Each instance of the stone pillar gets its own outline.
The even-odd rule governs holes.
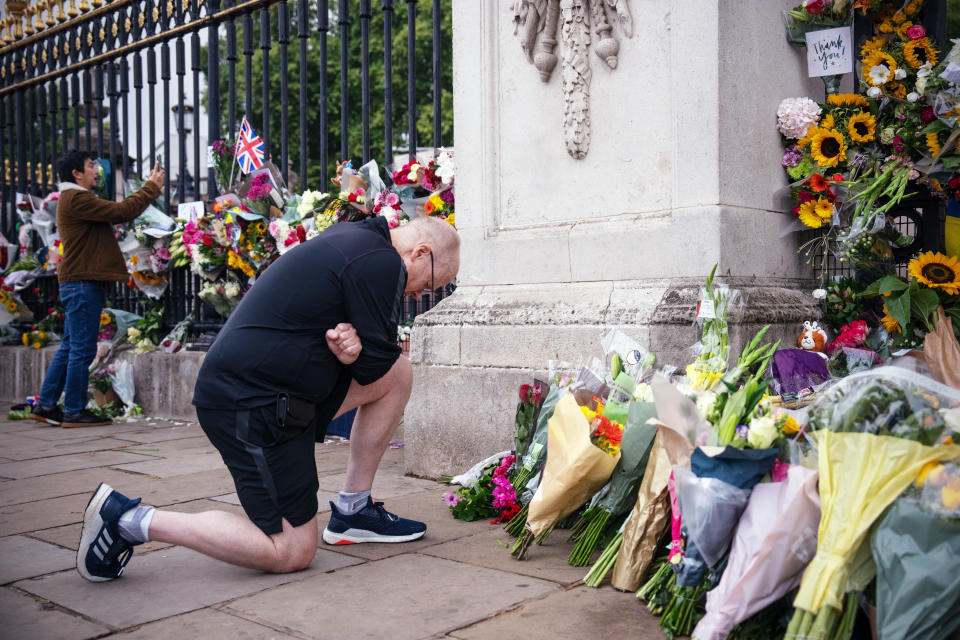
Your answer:
[[[795,339],[803,320],[817,314],[807,270],[796,255],[796,237],[780,233],[787,221],[773,193],[785,184],[775,113],[781,98],[793,96],[823,97],[822,82],[806,79],[804,53],[786,43],[781,14],[794,1],[632,0],[633,38],[614,30],[620,41],[618,65],[612,70],[591,51],[590,115],[592,136],[585,159],[568,156],[564,143],[560,64],[545,84],[520,48],[508,2],[457,2],[453,10],[455,145],[457,164],[457,223],[462,239],[462,264],[456,293],[416,321],[411,349],[416,381],[404,424],[406,471],[425,476],[460,471],[490,453],[510,448],[517,387],[553,360],[577,361],[601,354],[599,338],[609,327],[619,327],[656,353],[659,362],[682,365],[693,360],[688,348],[699,339],[693,320],[698,291],[715,262],[720,280],[742,290],[746,306],[732,317],[733,351],[763,323],[775,323],[771,333]]]

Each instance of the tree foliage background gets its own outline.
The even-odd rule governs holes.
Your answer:
[[[331,7],[327,40],[327,68],[321,69],[321,38],[317,26],[315,3],[311,3],[307,60],[307,175],[298,188],[329,190],[329,182],[324,183],[320,141],[326,135],[328,154],[325,176],[334,176],[336,159],[351,159],[356,167],[362,159],[361,23],[356,2],[349,2],[347,112],[341,112],[340,63],[340,28],[336,7]],[[420,148],[433,146],[433,45],[432,2],[409,3],[396,1],[394,5],[391,66],[392,76],[392,145],[396,154],[395,163],[406,162],[408,118],[407,10],[416,7],[415,48],[417,143]],[[372,2],[373,8],[369,30],[370,90],[370,157],[383,165],[385,157],[384,123],[387,117],[384,98],[384,16],[380,2]],[[226,26],[221,27],[219,83],[222,136],[236,135],[245,110],[245,57],[243,53],[243,19],[236,20],[237,61],[235,68],[235,110],[237,122],[229,123],[229,68],[227,63]],[[290,2],[290,39],[287,64],[288,82],[287,140],[291,175],[299,173],[300,159],[299,67],[300,63],[296,2]],[[281,162],[282,108],[281,58],[278,37],[278,4],[270,8],[271,43],[268,78],[269,153],[279,168]],[[441,146],[453,146],[452,60],[451,0],[440,0],[441,122]],[[260,14],[253,13],[252,109],[248,116],[252,126],[262,135],[263,109],[262,97],[263,77],[260,43]],[[347,119],[348,158],[341,158],[341,120]],[[325,106],[321,100],[324,74],[326,78],[327,99]],[[201,99],[206,107],[210,103],[207,89]],[[321,125],[324,109],[327,115],[326,132]]]

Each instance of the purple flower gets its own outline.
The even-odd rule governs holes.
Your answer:
[[[747,439],[749,431],[749,427],[746,425],[738,425],[736,428],[736,436],[741,439]]]
[[[796,145],[789,145],[784,151],[782,158],[782,165],[786,167],[794,167],[798,165],[802,158],[802,153]]]
[[[448,189],[441,192],[440,196],[443,201],[448,204],[454,204],[454,193],[453,189]]]
[[[443,497],[445,504],[449,507],[453,507],[457,505],[460,499],[455,493],[451,492],[446,492]]]
[[[212,150],[216,153],[220,155],[225,155],[229,153],[226,143],[222,139],[218,139],[212,142]]]

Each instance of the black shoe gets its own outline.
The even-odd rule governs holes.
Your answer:
[[[87,427],[108,425],[113,423],[111,419],[98,416],[89,410],[85,409],[75,414],[70,414],[63,416],[61,426],[65,428]]]
[[[425,535],[426,527],[424,523],[399,517],[385,510],[382,502],[375,502],[369,498],[367,505],[357,513],[349,516],[341,513],[331,501],[331,518],[322,535],[323,540],[328,544],[339,545],[372,542],[396,543],[415,540]]]
[[[55,426],[60,426],[63,420],[63,412],[59,407],[55,406],[51,408],[43,408],[38,405],[33,407],[30,414],[30,418],[34,420]]]

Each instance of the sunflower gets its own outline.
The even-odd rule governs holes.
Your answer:
[[[879,78],[892,78],[898,67],[895,59],[887,53],[879,49],[870,51],[862,60],[862,75],[865,81],[873,86],[881,86],[887,80],[879,81]],[[890,73],[872,74],[875,67],[885,67]]]
[[[820,129],[814,137],[811,143],[811,157],[822,167],[836,167],[840,161],[846,160],[846,152],[847,146],[842,135],[837,130],[826,130]]]
[[[907,93],[905,85],[898,81],[893,82],[888,82],[885,87],[885,91],[887,94],[900,99],[905,99]]]
[[[850,137],[853,142],[864,143],[873,141],[875,137],[875,128],[876,122],[874,116],[867,112],[861,111],[850,118],[847,127],[847,131]]]
[[[100,321],[100,327],[106,326],[110,324],[112,320],[110,315],[104,312],[101,312]]]
[[[938,51],[931,46],[929,38],[925,37],[906,42],[903,47],[903,52],[904,58],[910,67],[917,69],[929,61],[934,67],[938,62],[939,56]]]
[[[834,212],[834,204],[825,198],[819,198],[814,205],[814,213],[825,222],[829,221],[832,217]]]
[[[800,206],[799,214],[799,218],[802,223],[808,227],[816,229],[824,225],[825,221],[815,213],[815,204],[813,201],[809,201]]]
[[[888,43],[887,39],[881,36],[875,36],[863,42],[860,52],[860,57],[863,58],[873,51],[881,49]],[[852,94],[837,94],[840,95],[854,95]]]
[[[927,133],[925,137],[927,149],[930,151],[931,156],[936,157],[941,151],[941,147],[938,134],[934,132],[935,133]]]
[[[17,304],[11,300],[4,303],[9,312],[14,313],[16,312],[17,308]]]
[[[824,115],[818,124],[818,127],[822,129],[833,129],[835,125],[835,119],[832,113],[827,113],[829,114]]]
[[[803,149],[807,147],[811,142],[819,130],[819,128],[815,126],[811,126],[803,136],[796,143],[798,148]]]
[[[257,233],[262,234],[266,231],[266,226],[264,222],[262,221],[258,221],[255,226]]]
[[[955,256],[950,256],[937,252],[930,252],[920,254],[909,262],[908,269],[909,274],[922,284],[932,288],[938,288],[950,295],[960,295],[960,260]]]
[[[852,106],[864,108],[868,107],[870,103],[865,97],[855,94],[846,93],[844,94],[829,94],[827,97],[827,103],[831,105],[841,107]]]
[[[890,315],[886,305],[884,303],[883,308],[884,315],[879,321],[888,334],[898,333],[902,333],[902,330],[899,324],[899,322]]]

